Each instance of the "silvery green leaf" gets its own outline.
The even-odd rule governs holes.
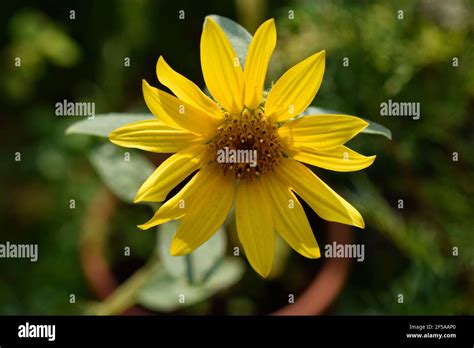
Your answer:
[[[370,124],[365,128],[365,129],[360,132],[362,133],[373,134],[382,135],[389,139],[390,140],[392,140],[392,134],[390,130],[384,126],[380,124],[370,120],[363,118],[363,120],[364,120]]]
[[[344,114],[344,113],[337,111],[329,109],[311,106],[310,106],[300,115],[305,116],[307,116],[323,114]]]
[[[228,18],[217,15],[209,15],[208,17],[212,18],[224,31],[234,49],[234,50],[237,55],[243,68],[247,52],[252,36],[246,29],[239,24],[232,20]]]
[[[236,283],[241,277],[243,273],[243,266],[240,260],[232,258],[228,258],[221,261],[215,270],[210,276],[207,282],[203,284],[189,284],[185,277],[174,277],[168,273],[164,267],[160,269],[153,275],[145,286],[139,292],[137,298],[138,303],[150,309],[158,311],[171,311],[200,302],[210,297],[219,291],[228,287]]]
[[[185,256],[170,256],[170,249],[171,241],[177,229],[178,224],[177,221],[171,221],[159,227],[157,234],[157,252],[159,257],[168,273],[173,277],[190,278],[192,283],[202,283],[207,281],[210,277],[212,273],[222,261],[224,259],[227,239],[224,229],[220,228],[207,242],[191,253]]]
[[[89,119],[89,118],[76,122],[68,127],[65,132],[67,134],[77,134],[92,135],[102,137],[107,137],[115,129],[128,124],[142,120],[153,119],[155,116],[148,114],[129,114],[111,113],[109,114],[97,115],[93,118]]]
[[[109,143],[106,143],[92,150],[89,156],[91,163],[107,187],[122,200],[126,202],[133,203],[134,198],[139,188],[143,183],[153,172],[155,168],[149,160],[138,152],[128,149],[119,148]]]

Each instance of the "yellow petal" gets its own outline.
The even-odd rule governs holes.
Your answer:
[[[277,122],[281,122],[294,117],[301,113],[310,105],[316,94],[321,84],[323,78],[325,66],[325,52],[324,50],[309,57],[291,68],[283,74],[271,89],[266,100],[265,111],[267,117]]]
[[[156,120],[143,120],[126,125],[116,129],[110,133],[109,138],[111,142],[119,146],[131,148],[136,148],[148,151],[155,152],[174,153],[195,143],[203,141],[203,138],[193,133],[184,130],[171,127],[163,122]]]
[[[260,26],[256,32],[249,46],[249,47],[244,70],[245,90],[245,104],[248,108],[253,109],[257,108],[262,101],[265,77],[270,59],[276,44],[276,33],[275,24],[273,19],[269,19]]]
[[[146,201],[155,202],[159,202],[163,201],[171,190],[188,176],[205,164],[209,156],[207,145],[198,144],[187,148],[173,155],[163,162],[145,182],[140,188],[135,198],[135,202]]]
[[[275,172],[279,180],[286,184],[311,206],[312,209],[323,219],[364,228],[365,226],[363,219],[359,212],[351,205],[314,174],[311,170],[302,164],[294,160],[288,159],[282,159],[279,166]]]
[[[289,187],[278,180],[273,173],[266,173],[261,180],[265,185],[266,190],[270,193],[272,204],[272,215],[274,223],[276,229],[287,243],[295,250],[302,255],[308,258],[320,258],[320,250],[309,223],[303,208],[295,195],[290,191]]]
[[[298,149],[294,149],[287,151],[293,159],[313,165],[322,168],[335,171],[346,172],[356,171],[369,167],[374,161],[377,156],[364,156],[343,145],[337,147],[325,150],[318,150],[311,148],[299,147]]]
[[[181,100],[195,107],[216,118],[221,119],[223,115],[219,106],[201,91],[199,87],[187,78],[173,70],[166,62],[163,57],[160,56],[157,63],[156,70],[159,81],[166,86]]]
[[[273,262],[275,244],[274,237],[274,229],[271,211],[270,199],[259,180],[242,180],[237,192],[235,214],[237,230],[239,239],[243,246],[247,257],[251,265],[263,278],[269,275]]]
[[[189,104],[184,102],[169,94],[151,86],[144,80],[142,84],[144,97],[146,103],[151,112],[160,120],[172,127],[179,128],[198,134],[208,136],[215,133],[216,131],[218,120],[208,115],[199,109]]]
[[[214,173],[211,179],[201,185],[199,189],[189,201],[189,208],[186,214],[181,220],[179,227],[171,243],[171,255],[175,256],[188,254],[205,242],[222,226],[231,208],[234,194],[235,182],[235,178],[230,175],[223,175],[219,168],[213,166]]]
[[[143,230],[183,217],[189,210],[189,202],[193,196],[200,188],[203,185],[207,182],[212,179],[214,171],[207,167],[202,169],[174,196],[161,206],[150,220],[143,224],[137,226]]]
[[[320,150],[338,146],[343,144],[350,140],[362,130],[368,126],[367,122],[357,117],[342,115],[316,115],[302,117],[286,123],[277,130],[279,135],[291,148],[306,147]]]
[[[211,18],[207,17],[205,21],[201,39],[200,53],[201,55],[201,64],[205,83],[212,95],[222,107],[231,113],[237,114],[242,111],[244,99],[244,78],[240,62],[224,32]]]

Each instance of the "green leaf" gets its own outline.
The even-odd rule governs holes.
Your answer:
[[[241,63],[242,67],[244,67],[245,60],[250,42],[253,36],[243,27],[239,24],[228,18],[217,15],[209,15],[208,17],[212,18],[224,31]]]
[[[92,164],[107,187],[122,200],[126,202],[133,203],[134,198],[140,186],[153,172],[155,168],[150,161],[139,153],[128,149],[123,149],[116,147],[110,143],[106,143],[91,151],[89,158]]]
[[[329,109],[322,108],[318,107],[310,106],[300,115],[304,116],[308,116],[324,114],[345,114],[342,112]]]
[[[138,303],[150,309],[158,311],[171,311],[200,302],[210,297],[219,291],[228,287],[236,283],[241,277],[243,273],[243,266],[240,260],[229,257],[221,262],[205,284],[189,284],[185,277],[176,278],[169,274],[164,267],[159,269],[139,292],[137,298]]]
[[[367,119],[363,118],[363,120],[364,120],[370,124],[365,128],[365,129],[360,132],[362,133],[373,134],[382,135],[389,139],[390,140],[392,140],[392,134],[390,130],[389,129],[382,125]]]
[[[109,113],[111,114],[97,115],[93,118],[89,119],[85,119],[75,123],[68,127],[65,132],[67,134],[77,134],[92,135],[102,137],[106,137],[115,129],[128,124],[142,120],[155,118],[154,116],[149,114],[131,114]]]
[[[364,118],[360,118],[365,121],[369,123],[369,124],[365,129],[360,132],[362,133],[382,135],[392,141],[392,134],[390,130],[384,126],[370,120]],[[316,107],[310,106],[300,115],[305,116],[324,114],[345,114],[345,113],[338,111]]]
[[[178,224],[175,220],[162,225],[158,228],[157,243],[157,252],[166,270],[171,276],[179,278],[191,277],[193,283],[203,283],[207,281],[218,266],[220,262],[224,259],[226,247],[226,235],[223,228],[219,229],[209,240],[189,255],[185,256],[170,256],[170,249],[171,241],[176,231]]]

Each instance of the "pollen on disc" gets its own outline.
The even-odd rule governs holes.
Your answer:
[[[263,110],[259,108],[255,110],[244,109],[239,115],[232,115],[225,113],[223,122],[218,128],[218,134],[212,141],[210,145],[215,154],[214,161],[218,163],[225,175],[233,175],[239,179],[253,179],[264,173],[269,171],[278,164],[282,156],[282,147],[277,132],[277,127],[266,119]]]

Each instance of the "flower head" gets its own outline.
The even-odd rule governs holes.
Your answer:
[[[312,102],[321,84],[325,66],[325,51],[316,53],[294,66],[281,76],[264,98],[264,82],[268,64],[276,43],[276,31],[273,18],[259,26],[250,44],[243,68],[223,30],[212,19],[206,18],[201,39],[201,64],[205,82],[213,99],[205,94],[192,82],[176,72],[160,56],[156,68],[159,81],[173,92],[174,96],[153,87],[143,80],[144,100],[156,119],[137,122],[117,129],[110,134],[109,139],[118,146],[132,147],[154,152],[175,153],[161,164],[139,189],[135,201],[163,202],[173,188],[189,176],[194,175],[179,192],[164,203],[150,220],[139,227],[145,229],[174,220],[181,220],[171,244],[171,255],[183,255],[191,252],[209,239],[224,222],[234,203],[237,232],[250,264],[261,276],[266,277],[270,272],[273,260],[275,231],[279,233],[290,246],[303,256],[310,258],[320,258],[320,250],[296,192],[321,218],[363,228],[365,223],[358,211],[322,181],[308,168],[300,162],[335,171],[356,171],[370,166],[376,157],[361,155],[343,145],[368,125],[358,117],[342,115],[323,115],[298,117]]]

